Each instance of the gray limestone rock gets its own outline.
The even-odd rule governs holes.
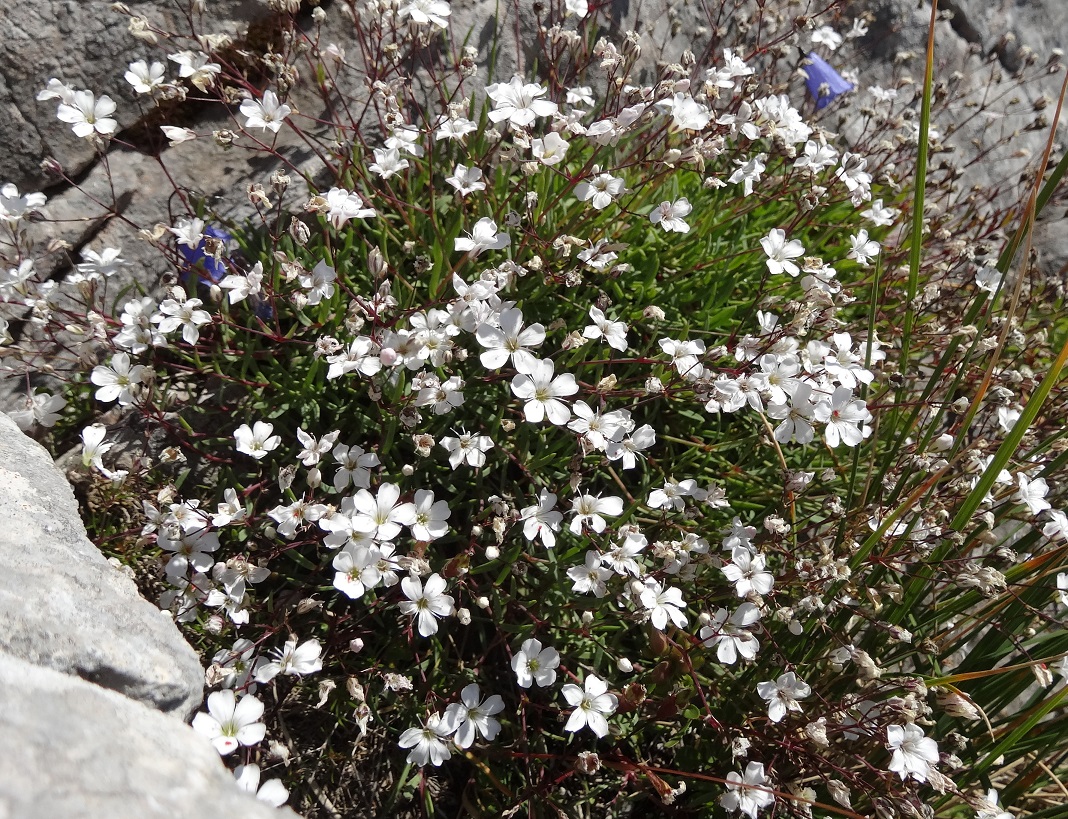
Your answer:
[[[245,819],[291,819],[296,815],[286,807],[280,811],[239,790],[211,744],[179,720],[93,684],[0,652],[0,688],[5,706],[0,710],[0,743],[5,749],[0,782],[0,816],[4,819],[202,819],[207,816],[241,817]]]
[[[0,650],[39,666],[78,676],[185,719],[202,703],[203,672],[196,654],[181,636],[170,617],[140,596],[133,582],[110,564],[87,538],[71,487],[41,446],[23,434],[8,416],[0,413],[0,506],[6,510],[5,524],[0,531],[0,637]]]

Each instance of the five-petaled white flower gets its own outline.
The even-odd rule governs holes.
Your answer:
[[[851,235],[850,240],[850,250],[847,254],[847,258],[854,259],[862,266],[868,266],[870,262],[871,257],[878,255],[880,251],[880,244],[876,241],[870,239],[866,229],[860,229],[856,235]]]
[[[1049,490],[1046,480],[1040,477],[1033,479],[1020,472],[1017,476],[1018,488],[1013,499],[1017,502],[1026,505],[1032,515],[1038,515],[1043,511],[1051,509],[1051,505],[1045,498]]]
[[[559,532],[563,517],[561,512],[555,511],[558,496],[554,494],[542,488],[536,505],[525,507],[521,510],[520,517],[524,521],[523,533],[526,540],[532,541],[539,537],[546,548],[554,548],[556,540],[555,532]]]
[[[893,753],[888,769],[898,774],[903,781],[911,778],[920,782],[926,782],[932,768],[940,760],[937,744],[933,739],[926,737],[919,727],[912,723],[904,725],[891,725],[887,727],[887,746]]]
[[[95,396],[99,401],[106,402],[116,401],[123,406],[130,405],[134,401],[132,389],[143,382],[143,372],[145,368],[141,365],[131,366],[129,355],[123,351],[113,355],[109,365],[99,365],[94,368],[90,376],[91,382],[99,387]]]
[[[802,711],[799,700],[811,695],[811,687],[795,676],[795,672],[786,672],[774,681],[767,681],[759,683],[757,687],[758,694],[767,702],[769,719],[773,722],[781,722],[785,717],[788,711]]]
[[[403,20],[409,16],[414,23],[421,25],[432,23],[443,31],[449,25],[446,19],[451,13],[450,4],[444,0],[410,0],[396,11],[398,20]]]
[[[108,136],[115,133],[118,127],[117,121],[111,116],[116,111],[117,105],[108,95],[102,95],[98,98],[89,90],[75,91],[69,100],[58,105],[57,118],[61,121],[71,124],[76,136],[84,138],[97,134]]]
[[[602,210],[610,205],[624,190],[624,182],[622,178],[614,177],[608,173],[600,173],[588,182],[580,182],[575,189],[575,194],[581,201],[590,201],[595,209]]]
[[[493,448],[493,440],[487,436],[458,430],[457,436],[445,436],[439,441],[440,445],[448,451],[450,465],[454,470],[462,463],[467,463],[470,467],[480,468],[486,464],[486,452]]]
[[[540,346],[545,338],[545,327],[539,323],[532,324],[523,329],[523,312],[516,308],[509,308],[500,312],[500,328],[484,322],[477,328],[476,337],[480,345],[486,348],[480,355],[481,364],[489,369],[500,369],[511,357],[512,365],[521,372],[531,372],[537,364],[537,358],[527,349]]]
[[[165,67],[163,63],[156,61],[149,64],[143,59],[129,64],[124,76],[126,80],[138,94],[149,94],[164,83]]]
[[[197,298],[191,298],[180,301],[170,298],[160,303],[158,308],[159,312],[151,317],[151,321],[157,324],[160,332],[164,334],[169,334],[180,327],[182,331],[182,338],[188,345],[195,345],[199,340],[199,327],[212,322],[211,314],[201,308],[204,302]]]
[[[720,796],[719,804],[730,812],[739,811],[753,819],[757,819],[758,813],[764,808],[773,804],[775,799],[764,771],[764,764],[757,762],[748,762],[744,775],[731,771],[726,778],[727,793]]]
[[[558,109],[557,104],[549,100],[539,98],[547,95],[547,89],[534,83],[524,83],[521,77],[515,76],[507,83],[497,83],[486,86],[486,93],[494,103],[494,109],[489,112],[489,119],[495,123],[507,120],[514,128],[525,128],[532,124],[537,117],[547,117],[553,115]]]
[[[664,231],[669,232],[688,233],[689,225],[683,220],[692,210],[692,206],[686,198],[681,198],[673,202],[664,201],[650,212],[649,219],[652,224],[659,224]]]
[[[765,556],[744,546],[737,546],[732,551],[731,562],[725,564],[721,569],[723,573],[730,582],[734,583],[738,597],[745,598],[753,591],[759,595],[766,595],[771,591],[774,581],[773,575],[765,569]]]
[[[280,674],[299,676],[318,672],[322,670],[321,645],[318,640],[310,639],[298,645],[297,639],[293,638],[286,641],[282,649],[276,649],[271,652],[271,659],[257,668],[254,676],[257,682],[264,683],[268,682]]]
[[[439,713],[429,715],[424,726],[408,729],[402,733],[398,744],[403,748],[411,749],[406,759],[407,763],[423,766],[429,762],[437,767],[452,757],[447,738],[450,732]]]
[[[550,423],[559,426],[566,424],[572,415],[569,408],[560,398],[575,394],[578,390],[578,386],[573,375],[564,373],[554,377],[554,365],[551,359],[538,360],[526,371],[522,371],[514,377],[511,383],[511,390],[516,397],[524,401],[524,418],[531,423],[540,423],[547,417]]]
[[[435,634],[438,630],[437,619],[452,615],[454,611],[454,598],[445,594],[446,582],[441,576],[435,573],[430,576],[424,585],[418,576],[410,575],[401,581],[401,589],[408,599],[399,603],[401,611],[405,614],[416,618],[416,623],[419,634],[425,637]]]
[[[261,459],[280,445],[281,437],[273,434],[273,425],[266,422],[256,421],[251,429],[247,424],[241,425],[234,433],[237,451],[249,455],[257,460]]]
[[[228,755],[241,746],[253,746],[265,737],[266,727],[260,720],[264,711],[264,704],[252,695],[242,696],[239,701],[233,689],[224,689],[210,694],[207,699],[208,712],[199,712],[192,721],[192,728],[210,740],[220,755]]]
[[[768,270],[773,274],[779,274],[786,273],[793,277],[799,276],[800,268],[791,260],[800,257],[805,253],[802,243],[797,240],[787,241],[785,231],[778,229],[772,229],[768,235],[760,240],[761,245],[768,257],[766,262]]]
[[[532,637],[523,642],[519,651],[512,657],[511,666],[517,677],[517,684],[523,688],[530,688],[532,684],[542,687],[550,686],[555,682],[557,675],[556,669],[560,663],[560,655],[556,649],[542,644],[540,640]]]
[[[245,128],[259,127],[264,130],[270,129],[274,134],[279,131],[283,122],[292,112],[292,108],[285,103],[281,103],[273,90],[268,89],[263,92],[262,100],[247,99],[243,101],[240,107],[241,114],[246,117]]]
[[[561,693],[570,705],[575,707],[564,727],[567,732],[576,732],[587,726],[594,732],[597,737],[602,738],[609,733],[609,725],[606,718],[616,711],[618,703],[617,697],[608,691],[607,683],[591,673],[585,678],[584,689],[572,683],[562,686]]]
[[[594,323],[585,327],[583,331],[583,337],[590,339],[602,338],[611,347],[619,351],[624,351],[628,348],[626,336],[628,328],[624,322],[608,320],[603,311],[593,305],[589,310],[590,318]]]
[[[466,166],[458,163],[455,167],[452,176],[446,177],[445,181],[457,190],[462,197],[472,192],[485,190],[486,184],[482,181],[483,173],[480,168]]]
[[[582,533],[583,524],[587,524],[594,532],[599,534],[605,529],[607,524],[603,516],[617,517],[623,513],[623,500],[616,496],[601,497],[590,494],[583,494],[573,499],[573,505],[572,510],[575,516],[571,522],[569,528],[572,533],[578,535]]]
[[[462,749],[470,748],[479,733],[488,741],[495,739],[501,728],[500,722],[492,716],[505,709],[504,702],[501,696],[494,694],[483,700],[478,684],[473,683],[464,687],[461,693],[461,702],[448,705],[443,718],[444,729],[449,733],[455,733],[454,741]]]
[[[454,250],[461,252],[470,252],[472,256],[477,256],[484,250],[491,250],[502,249],[510,245],[510,236],[505,232],[498,233],[498,226],[493,220],[487,217],[481,217],[472,229],[469,237],[459,237],[454,240]]]

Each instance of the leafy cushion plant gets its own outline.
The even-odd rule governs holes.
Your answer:
[[[908,103],[881,89],[867,130],[850,149],[813,117],[850,84],[824,62],[843,38],[828,27],[743,37],[702,64],[692,54],[648,85],[631,84],[636,40],[597,39],[596,11],[572,2],[542,9],[542,55],[529,76],[478,83],[471,54],[447,40],[449,4],[413,2],[386,13],[356,10],[370,95],[360,101],[341,61],[282,14],[285,48],[259,63],[227,51],[173,53],[181,77],[144,86],[149,94],[188,83],[236,108],[246,145],[272,153],[266,134],[289,128],[324,151],[325,175],[301,180],[282,169],[249,193],[262,218],[228,225],[180,190],[185,215],[149,236],[176,266],[165,294],[124,294],[109,304],[99,268],[60,288],[79,306],[34,304],[43,337],[89,326],[108,349],[86,377],[71,377],[64,410],[40,394],[23,421],[53,421],[57,446],[81,430],[84,463],[93,470],[86,520],[105,549],[135,567],[203,652],[211,692],[193,724],[228,758],[273,769],[313,816],[344,795],[353,814],[411,811],[543,816],[651,813],[829,816],[995,815],[991,782],[1039,816],[1063,766],[1063,744],[1034,733],[1064,696],[1045,666],[1068,650],[1058,610],[1068,522],[1054,506],[1064,454],[1057,383],[1066,328],[1048,318],[1053,286],[1007,273],[1024,229],[995,257],[1001,218],[959,203],[952,167],[925,174],[932,79]],[[287,103],[292,67],[312,49],[315,82],[338,116],[332,141]],[[792,73],[802,41],[822,50],[816,84]],[[915,201],[902,185],[916,166],[930,217],[907,231]],[[440,96],[422,100],[404,83],[415,58]],[[137,430],[143,453],[115,461],[118,427]],[[77,99],[58,89],[63,121],[92,125]],[[377,777],[372,792],[353,796],[354,755]],[[1024,228],[1059,182],[1060,165],[1021,217]],[[101,404],[115,403],[123,421],[83,426]],[[283,802],[278,782],[260,796]]]

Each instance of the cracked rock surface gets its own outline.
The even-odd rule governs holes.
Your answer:
[[[93,682],[160,710],[186,719],[202,703],[203,673],[198,657],[179,632],[171,618],[140,596],[133,581],[107,561],[87,537],[71,487],[42,447],[22,433],[8,416],[0,413],[0,508],[5,509],[5,524],[0,533],[0,651],[26,661]]]

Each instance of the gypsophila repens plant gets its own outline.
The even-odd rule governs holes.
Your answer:
[[[609,38],[600,3],[552,0],[534,12],[537,57],[520,76],[488,75],[444,0],[337,4],[298,17],[299,4],[278,2],[259,54],[211,34],[209,3],[194,4],[187,33],[164,32],[132,16],[146,55],[125,76],[170,144],[196,139],[273,158],[275,170],[245,190],[254,218],[228,224],[186,190],[176,188],[170,224],[136,226],[174,269],[158,292],[120,288],[121,248],[87,249],[62,282],[39,281],[34,266],[56,249],[33,246],[21,227],[46,208],[45,195],[2,188],[7,304],[21,307],[5,363],[31,386],[36,371],[67,373],[52,392],[29,390],[21,426],[46,432],[58,450],[80,441],[85,518],[100,547],[128,565],[202,652],[209,693],[192,726],[216,747],[245,789],[310,815],[458,814],[518,816],[981,816],[1057,816],[1067,748],[1062,706],[1068,672],[1064,395],[1055,389],[1068,335],[1059,283],[1044,281],[1019,253],[1028,216],[953,185],[962,172],[921,115],[921,78],[880,89],[849,70],[868,25],[817,4],[723,4],[710,48],[650,72],[632,32]],[[114,101],[52,78],[38,98],[103,154],[118,142]],[[230,112],[229,127],[208,132],[166,121],[170,106],[192,100]],[[323,33],[328,14],[345,20],[353,45],[345,52]],[[910,232],[915,184],[928,188],[920,233]],[[834,117],[859,95],[848,145]],[[311,171],[281,145],[300,144],[318,160]],[[910,251],[919,240],[923,259],[910,297]],[[1038,199],[1047,206],[1064,169],[1058,165]],[[953,104],[952,78],[926,97]],[[922,139],[934,161],[915,178]],[[1032,172],[1018,201],[1044,179]]]

